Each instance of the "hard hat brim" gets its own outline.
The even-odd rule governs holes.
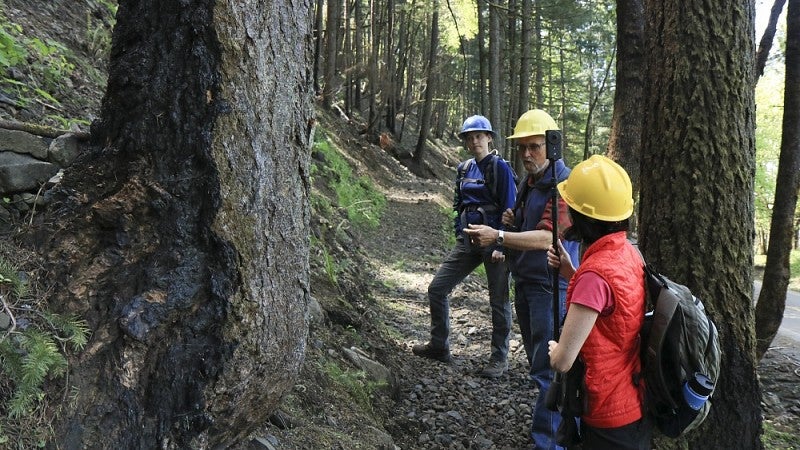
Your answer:
[[[458,133],[458,137],[463,140],[465,137],[467,133],[471,132],[480,131],[489,133],[493,138],[497,138],[497,134],[492,130],[485,129],[481,128],[472,128],[474,129],[470,129],[462,130],[462,131]]]

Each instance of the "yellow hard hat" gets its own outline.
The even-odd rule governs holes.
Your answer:
[[[620,221],[630,217],[633,211],[632,186],[629,176],[623,168],[611,159],[601,155],[594,155],[575,166],[567,179],[558,184],[558,191],[567,204],[575,210],[589,217],[599,220],[610,222]]]
[[[537,135],[545,135],[545,130],[557,130],[558,127],[554,119],[546,112],[540,109],[532,109],[521,115],[514,129],[514,133],[506,139],[515,139]]]

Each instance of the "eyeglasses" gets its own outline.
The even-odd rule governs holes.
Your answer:
[[[519,153],[525,153],[528,149],[532,152],[534,152],[541,149],[545,149],[546,143],[535,143],[523,144],[521,143],[516,145]]]

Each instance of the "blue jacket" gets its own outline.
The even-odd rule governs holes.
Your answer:
[[[532,186],[527,186],[527,178],[522,181],[514,211],[517,231],[543,230],[552,230],[552,219],[543,221],[543,216],[550,217],[550,213],[544,209],[551,208],[552,187],[553,185],[552,168],[548,167],[542,177]],[[528,251],[517,251],[508,255],[512,274],[517,282],[542,284],[552,287],[552,271],[547,262],[547,252],[543,250],[530,250]],[[571,225],[567,215],[568,208],[565,202],[559,197],[558,207],[559,211],[558,230],[564,246],[570,255],[573,263],[577,266],[579,262],[579,243],[575,241],[569,241],[563,240],[563,231]],[[571,170],[564,163],[562,158],[555,162],[556,178],[559,182],[565,180],[569,175]],[[566,289],[568,281],[559,276],[561,288]]]
[[[478,162],[470,164],[462,179],[457,173],[453,206],[456,213],[454,224],[454,231],[457,238],[462,238],[462,229],[469,224],[485,224],[497,229],[503,229],[501,221],[502,212],[508,208],[513,208],[517,191],[512,172],[506,161],[499,157],[496,158],[497,170],[491,173],[496,173],[497,179],[493,180],[497,193],[497,199],[485,181],[487,169],[491,171],[490,164],[494,155],[491,153]],[[459,164],[459,169],[464,163]]]

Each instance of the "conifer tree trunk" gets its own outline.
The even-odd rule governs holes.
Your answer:
[[[689,448],[759,449],[761,426],[760,392],[756,372],[752,295],[754,215],[753,196],[755,164],[753,2],[748,0],[711,3],[698,0],[645,0],[646,57],[648,64],[643,128],[640,206],[640,240],[644,255],[666,275],[688,286],[703,302],[719,330],[723,361],[709,416],[699,429],[688,436]],[[666,448],[666,441],[656,448]]]
[[[478,32],[477,36],[478,50],[479,76],[478,95],[480,95],[480,103],[479,107],[482,115],[487,115],[490,105],[489,92],[487,88],[489,84],[489,53],[486,48],[487,24],[490,6],[486,0],[477,0],[478,22]],[[472,111],[467,114],[472,114]]]
[[[634,199],[639,193],[639,183],[640,159],[644,105],[642,101],[645,79],[644,28],[644,0],[617,0],[617,36],[616,87],[614,95],[614,107],[612,116],[611,131],[607,148],[607,155],[625,168],[629,175],[634,189]]]
[[[496,133],[496,137],[493,141],[494,147],[498,149],[503,155],[504,143],[503,128],[501,124],[504,123],[502,111],[502,102],[504,90],[504,84],[501,77],[502,60],[501,55],[502,51],[500,10],[498,5],[489,3],[489,21],[490,25],[489,38],[489,59],[490,63],[489,74],[490,78],[489,89],[489,96],[490,102],[489,117],[494,129]]]
[[[93,333],[85,351],[71,362],[68,389],[75,398],[55,424],[57,440],[52,448],[177,449],[230,447],[264,424],[294,382],[303,360],[307,332],[309,187],[308,149],[312,123],[311,13],[309,1],[123,0],[119,5],[101,117],[92,127],[92,150],[68,171],[54,198],[56,206],[31,233],[49,265],[54,287],[48,305],[59,312],[72,312],[87,320]]]
[[[394,42],[393,38],[394,30],[394,0],[387,0],[386,8],[387,20],[387,24],[384,31],[386,35],[385,46],[385,60],[386,72],[383,89],[384,93],[386,114],[385,121],[386,128],[393,134],[397,133],[396,126],[396,76],[395,72],[397,53],[394,47]]]
[[[423,110],[419,124],[419,134],[413,157],[414,162],[419,165],[422,161],[426,146],[426,142],[430,131],[433,106],[434,93],[436,92],[436,82],[435,69],[437,61],[437,55],[439,43],[439,32],[438,28],[439,14],[439,0],[434,0],[431,23],[431,32],[428,63],[426,78],[425,99],[423,105]]]
[[[340,10],[341,6],[339,0],[329,0],[326,2],[327,6],[326,34],[325,67],[325,83],[323,93],[323,106],[329,110],[335,101],[334,97],[338,89],[337,57],[338,53],[338,23],[340,16]]]

